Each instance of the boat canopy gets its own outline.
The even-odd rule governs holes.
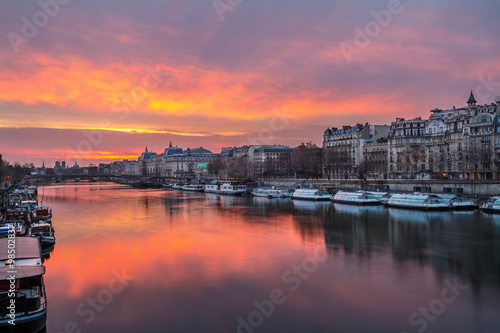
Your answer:
[[[45,272],[45,267],[43,266],[21,266],[15,268],[16,273],[15,274],[15,278],[18,279],[43,275]],[[13,270],[9,267],[4,267],[0,268],[0,281],[2,281],[9,280],[12,274],[13,273],[8,273],[12,271]]]
[[[15,237],[15,260],[33,258],[39,258],[41,257],[40,253],[39,242],[36,238],[28,237]],[[5,238],[0,240],[0,261],[9,259],[8,256],[8,251],[9,239]]]

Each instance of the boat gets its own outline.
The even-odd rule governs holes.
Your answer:
[[[52,211],[50,207],[48,206],[36,206],[34,212],[34,219],[39,222],[42,221],[46,222],[50,222],[52,217]]]
[[[325,190],[317,189],[298,189],[293,192],[293,193],[291,197],[293,199],[304,200],[308,200],[325,201],[330,200],[334,197],[333,196]]]
[[[199,185],[190,184],[182,186],[182,189],[188,191],[193,191],[200,192],[204,191],[204,185]]]
[[[246,195],[247,190],[245,185],[237,182],[231,182],[212,182],[205,185],[205,192],[212,193],[231,195]]]
[[[380,199],[374,195],[370,193],[366,192],[350,192],[338,191],[331,200],[337,203],[351,204],[362,205],[377,205],[381,203]]]
[[[391,195],[389,192],[385,192],[369,191],[358,190],[357,192],[361,192],[368,193],[374,195],[378,200],[379,198],[380,203],[385,204],[388,200]]]
[[[480,209],[485,212],[492,213],[500,213],[500,196],[493,196],[495,197],[490,197],[487,202],[480,206]]]
[[[55,244],[55,237],[54,230],[50,224],[46,223],[35,223],[37,224],[33,224],[30,226],[30,230],[31,236],[32,236],[36,237],[39,241],[42,247],[46,246],[50,246]]]
[[[400,207],[414,209],[437,210],[446,210],[451,208],[449,200],[443,199],[437,195],[433,194],[392,194],[385,205],[392,207]]]
[[[46,317],[47,303],[43,277],[46,268],[42,265],[41,250],[37,239],[30,237],[18,237],[14,238],[0,239],[0,331],[4,331],[9,332],[15,323],[15,332],[38,332],[44,328],[46,324]],[[16,253],[15,266],[11,266],[11,262],[8,256],[9,245],[12,244],[12,240],[15,240]],[[11,304],[15,304],[13,314],[9,308]],[[12,321],[13,316],[16,320]]]
[[[171,188],[174,189],[181,189],[183,188],[183,184],[172,184]]]
[[[270,199],[273,198],[284,198],[291,195],[292,194],[284,190],[275,189],[271,189],[259,188],[251,192],[252,195],[256,197],[265,197]]]
[[[459,210],[474,210],[477,208],[477,204],[476,204],[469,198],[463,195],[457,194],[438,194],[438,196],[444,199],[449,201],[452,209]]]
[[[0,224],[0,238],[7,238],[9,234],[10,233],[14,233],[15,236],[25,236],[27,233],[27,226],[25,222],[23,221],[1,221]],[[12,230],[14,231],[9,231]]]
[[[172,188],[172,184],[167,183],[169,184],[166,183],[161,185],[163,186],[161,187],[166,188]]]

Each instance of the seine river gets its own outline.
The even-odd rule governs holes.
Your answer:
[[[221,333],[334,332],[497,332],[500,328],[500,216],[471,212],[426,212],[335,204],[259,198],[242,198],[169,190],[140,190],[116,184],[80,182],[57,184],[39,189],[39,199],[53,207],[53,222],[58,242],[46,263],[45,283],[48,300],[47,332],[217,332]]]

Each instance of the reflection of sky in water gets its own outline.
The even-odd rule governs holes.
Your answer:
[[[281,289],[287,298],[256,332],[384,332],[417,331],[407,323],[409,315],[434,299],[444,287],[443,280],[458,277],[470,287],[428,328],[427,332],[492,332],[498,329],[500,304],[498,260],[500,256],[499,227],[490,216],[440,212],[436,215],[420,212],[303,201],[247,198],[163,190],[137,190],[110,184],[60,185],[44,188],[44,203],[53,206],[57,245],[46,263],[47,273],[45,277],[49,303],[48,332],[62,332],[66,322],[74,321],[86,332],[236,332],[238,315],[244,317],[256,309],[251,302],[268,299],[272,289]],[[89,297],[95,297],[113,279],[113,270],[123,270],[136,277],[121,293],[114,295],[111,303],[88,325],[75,309]],[[283,273],[312,255],[316,249],[331,256],[293,291],[282,279]]]

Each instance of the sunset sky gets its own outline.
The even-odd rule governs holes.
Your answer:
[[[214,0],[58,0],[41,0],[49,14],[45,13],[37,0],[24,1],[1,1],[0,78],[0,152],[6,160],[51,165],[58,159],[83,165],[137,157],[146,147],[161,153],[170,141],[183,148],[202,146],[218,153],[221,147],[263,143],[295,145],[311,140],[320,146],[325,127],[359,123],[388,124],[397,117],[428,117],[430,108],[463,107],[472,89],[480,103],[492,103],[500,94],[500,26],[498,1],[428,0],[381,1],[375,0],[221,0],[214,5]],[[346,48],[352,52],[346,57]]]

